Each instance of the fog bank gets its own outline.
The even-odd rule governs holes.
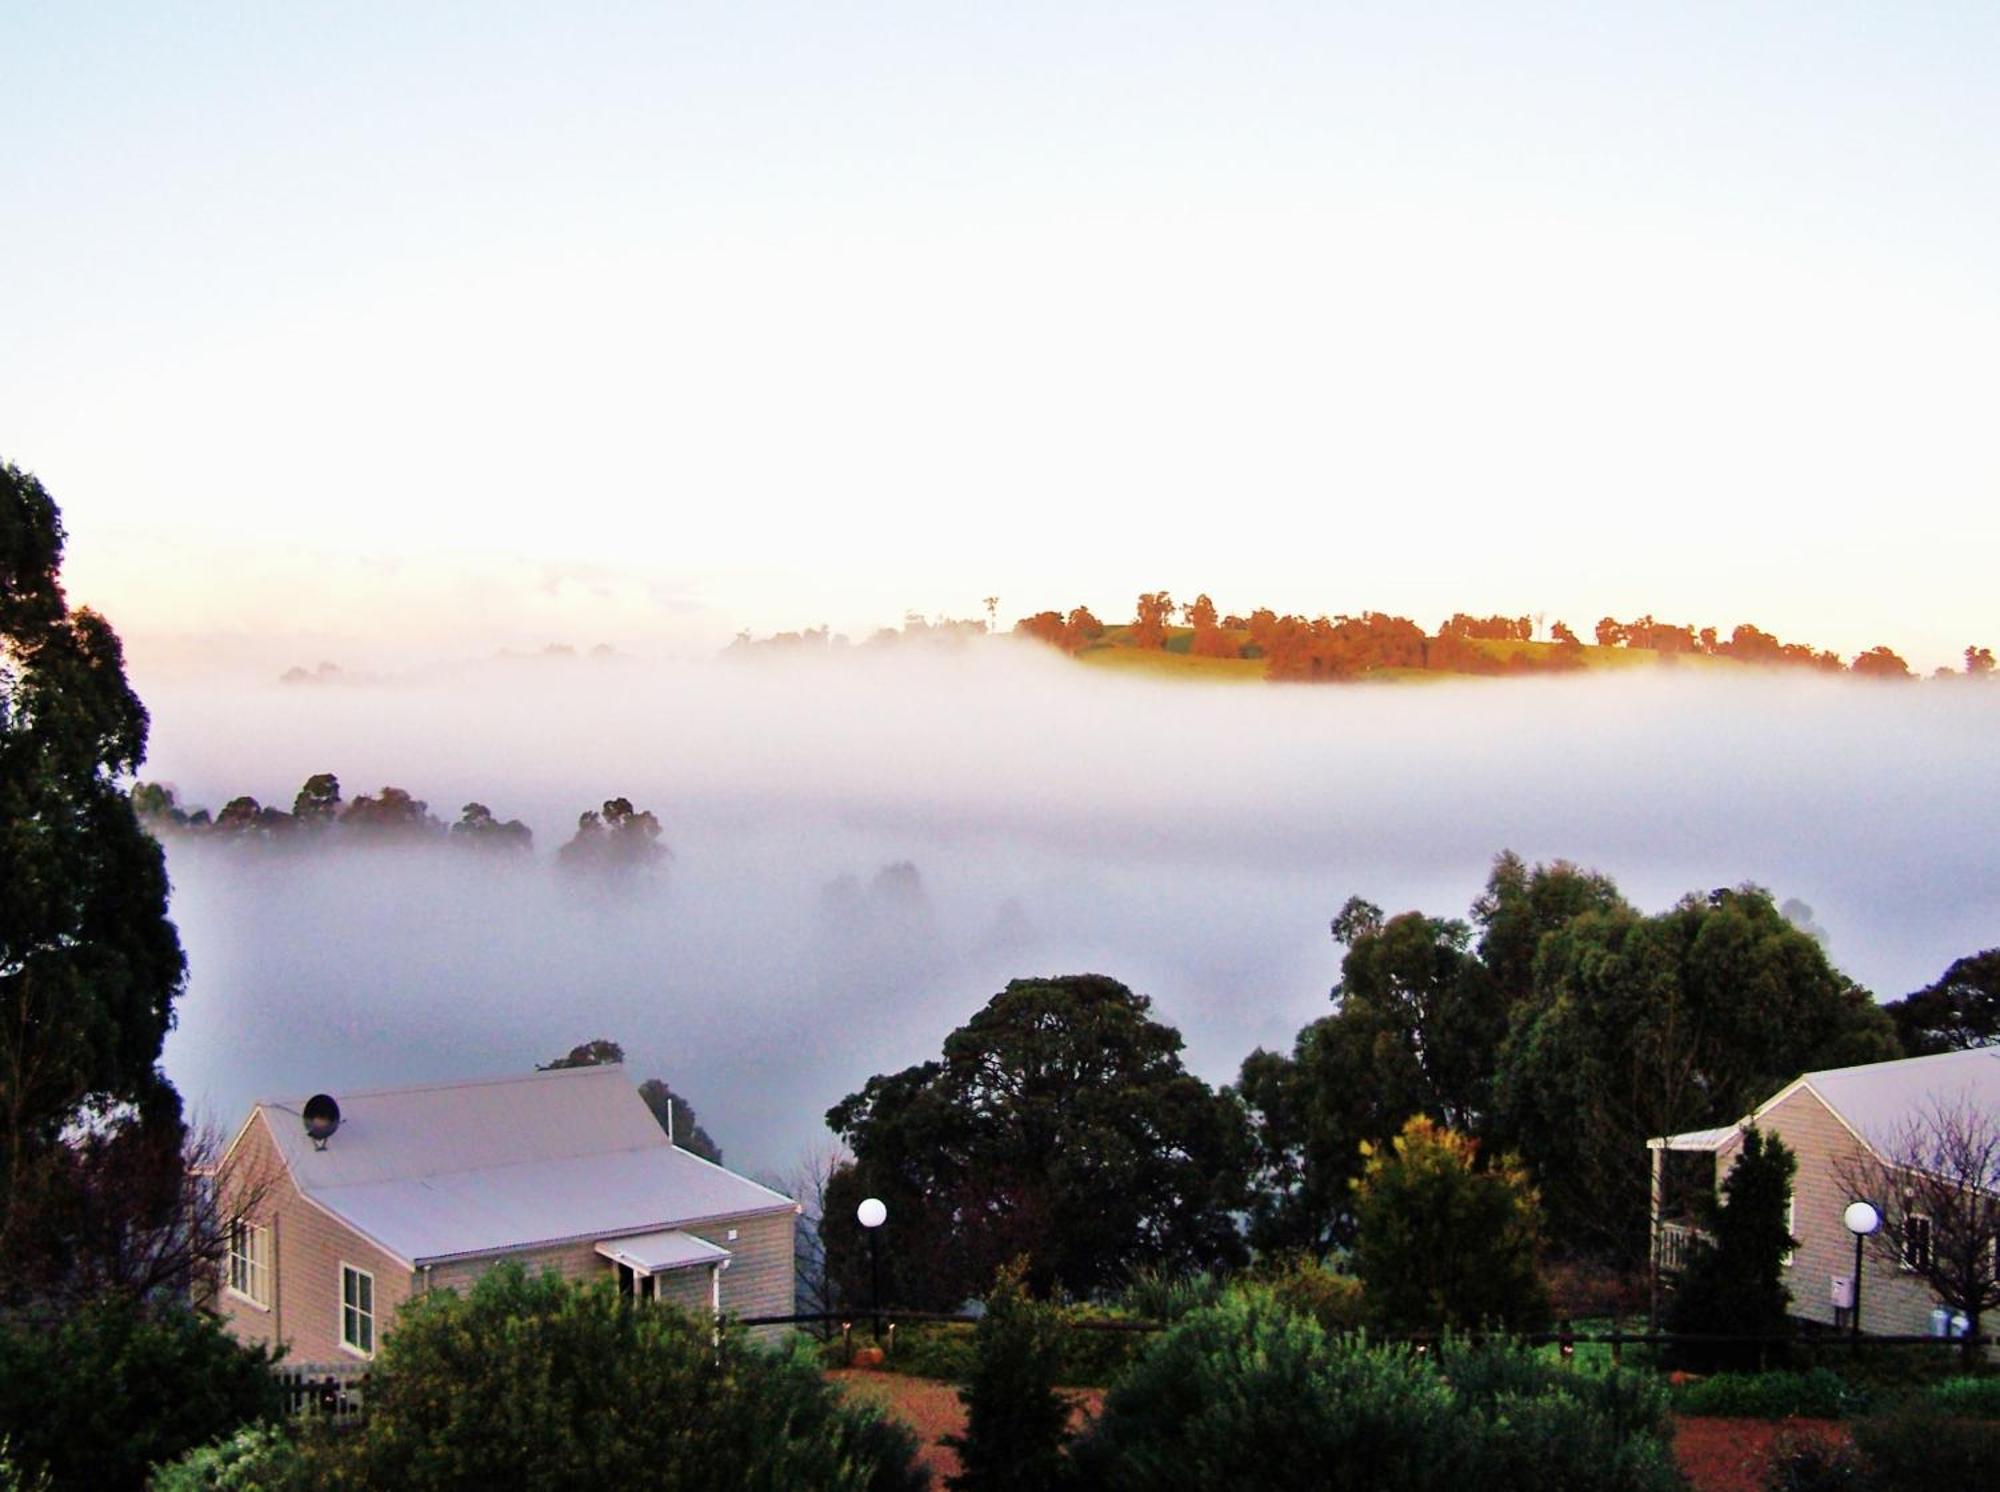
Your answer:
[[[284,808],[309,774],[333,770],[348,796],[403,786],[448,821],[474,799],[535,829],[534,857],[510,862],[449,847],[290,853],[211,840],[175,840],[169,854],[191,977],[166,1065],[191,1102],[232,1124],[252,1097],[521,1070],[595,1036],[623,1041],[636,1076],[661,1074],[690,1099],[734,1166],[780,1169],[822,1136],[822,1111],[871,1075],[923,1059],[1010,976],[1097,970],[1145,991],[1188,1038],[1190,1065],[1221,1083],[1256,1044],[1279,1045],[1324,1011],[1339,962],[1326,921],[1347,895],[1462,917],[1498,849],[1596,866],[1648,910],[1691,890],[1751,880],[1812,905],[1835,962],[1886,1000],[1932,980],[1952,958],[1999,942],[2000,688],[1700,673],[1312,688],[1169,686],[1098,673],[999,639],[954,651],[910,648],[820,658],[660,664],[621,659],[496,662],[398,679],[299,686],[220,678],[134,679],[156,720],[147,776],[214,810],[241,792]],[[658,814],[674,856],[653,885],[621,897],[594,896],[558,874],[553,860],[580,811],[616,794]]]

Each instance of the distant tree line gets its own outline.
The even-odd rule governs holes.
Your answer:
[[[1535,618],[1455,613],[1430,634],[1410,618],[1374,611],[1329,617],[1277,613],[1269,608],[1224,617],[1206,593],[1181,607],[1164,591],[1140,593],[1132,623],[1121,629],[1108,628],[1085,608],[1039,612],[1016,621],[1014,632],[1074,654],[1096,644],[1186,652],[1197,657],[1264,661],[1266,678],[1290,682],[1340,681],[1387,669],[1482,675],[1565,672],[1585,667],[1585,644],[1572,627],[1557,619],[1539,641]],[[1795,667],[1881,679],[1912,678],[1908,664],[1886,645],[1869,648],[1847,663],[1835,652],[1781,639],[1749,623],[1738,624],[1725,638],[1716,628],[1657,621],[1648,613],[1626,622],[1606,615],[1592,629],[1596,647],[1651,652],[1664,662],[1683,656],[1717,657],[1765,667]],[[1939,669],[1942,677],[1989,678],[1996,668],[1990,647],[1967,646],[1962,673]]]
[[[230,799],[219,812],[183,806],[173,786],[143,781],[133,787],[130,801],[140,823],[157,835],[181,835],[247,843],[265,843],[300,848],[341,843],[350,845],[441,844],[511,855],[532,854],[533,832],[519,819],[502,820],[482,802],[468,802],[449,826],[430,812],[429,803],[394,785],[344,801],[339,779],[330,771],[310,776],[295,796],[290,812],[245,795]],[[567,871],[611,881],[625,880],[670,859],[657,816],[618,796],[580,814],[575,834],[558,850],[558,864]]]

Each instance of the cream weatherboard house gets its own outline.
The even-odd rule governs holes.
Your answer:
[[[1744,1130],[1752,1125],[1781,1139],[1797,1158],[1789,1228],[1798,1245],[1784,1266],[1792,1316],[1833,1326],[1852,1326],[1855,1237],[1842,1222],[1848,1204],[1863,1199],[1884,1210],[1901,1205],[1897,1197],[1857,1197],[1845,1177],[1867,1158],[1889,1167],[1912,1131],[1943,1110],[1970,1114],[2000,1126],[2000,1048],[1987,1048],[1806,1073],[1777,1092],[1752,1114],[1732,1125],[1652,1139],[1652,1239],[1658,1277],[1670,1284],[1696,1231],[1690,1219],[1668,1217],[1666,1166],[1676,1152],[1706,1157],[1704,1186],[1719,1185],[1740,1152]],[[1863,1267],[1860,1330],[1877,1335],[1932,1334],[1939,1301],[1914,1269],[1869,1247]]]
[[[466,1286],[503,1259],[577,1279],[609,1279],[635,1298],[668,1300],[691,1310],[743,1317],[786,1314],[794,1310],[794,1201],[674,1146],[619,1065],[540,1071],[517,1077],[371,1091],[258,1103],[234,1138],[220,1170],[218,1203],[244,1212],[233,1228],[218,1306],[235,1336],[286,1348],[293,1364],[371,1359],[405,1301],[428,1290]]]

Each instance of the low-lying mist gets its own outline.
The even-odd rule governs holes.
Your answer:
[[[399,785],[449,822],[471,800],[534,828],[533,856],[488,855],[453,846],[294,849],[187,837],[170,841],[174,904],[192,971],[166,1064],[192,1105],[231,1125],[253,1097],[525,1070],[595,1036],[623,1041],[635,1078],[660,1074],[690,1100],[734,1167],[777,1172],[824,1139],[823,1111],[871,1075],[923,1060],[1011,976],[1090,970],[1124,979],[1186,1034],[1190,1067],[1220,1084],[1256,1045],[1288,1046],[1298,1027],[1326,1011],[1339,960],[1327,923],[1347,895],[1461,917],[1500,848],[1598,867],[1649,911],[1687,891],[1752,881],[1811,905],[1836,963],[1887,1000],[1931,981],[1952,958],[1999,942],[2000,688],[1715,673],[1333,687],[1211,686],[1138,682],[999,640],[969,646],[671,665],[592,658],[499,662],[387,681],[296,684],[134,679],[155,714],[148,777],[213,810],[243,792],[283,808],[310,774],[335,771],[347,797]],[[673,856],[652,884],[613,895],[559,872],[555,856],[582,811],[620,794],[658,815]]]

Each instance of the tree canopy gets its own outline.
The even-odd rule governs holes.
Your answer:
[[[1910,1055],[1928,1055],[2000,1043],[2000,947],[1955,960],[1937,981],[1885,1007],[1905,1051]]]
[[[58,577],[65,539],[58,508],[37,479],[11,464],[0,463],[0,1296],[21,1289],[33,1258],[61,1267],[61,1242],[40,1229],[29,1249],[31,1216],[53,1217],[63,1132],[81,1120],[144,1125],[177,1137],[182,1132],[178,1096],[156,1065],[184,982],[185,960],[167,909],[168,884],[161,847],[142,828],[120,781],[143,760],[150,720],[125,679],[122,648],[110,624],[92,610],[68,608]]]
[[[1781,1141],[1751,1126],[1745,1130],[1741,1150],[1717,1193],[1703,1195],[1700,1216],[1705,1235],[1696,1239],[1691,1257],[1676,1286],[1666,1324],[1672,1332],[1781,1338],[1789,1332],[1789,1294],[1783,1282],[1783,1260],[1796,1245],[1786,1225],[1797,1159]],[[1684,1354],[1701,1368],[1756,1366],[1759,1347],[1715,1343]]]
[[[1103,975],[1015,980],[944,1042],[943,1059],[874,1078],[829,1111],[828,1124],[849,1145],[855,1160],[828,1184],[828,1250],[836,1277],[852,1283],[850,1298],[865,1298],[867,1277],[852,1209],[864,1196],[879,1196],[889,1208],[884,1251],[896,1304],[949,1306],[984,1290],[1004,1261],[1027,1254],[1032,1288],[1090,1296],[1113,1289],[1138,1265],[1192,1270],[1236,1263],[1245,1255],[1233,1214],[1242,1206],[1249,1145],[1240,1109],[1183,1068],[1180,1033],[1152,1018],[1150,999]]]

